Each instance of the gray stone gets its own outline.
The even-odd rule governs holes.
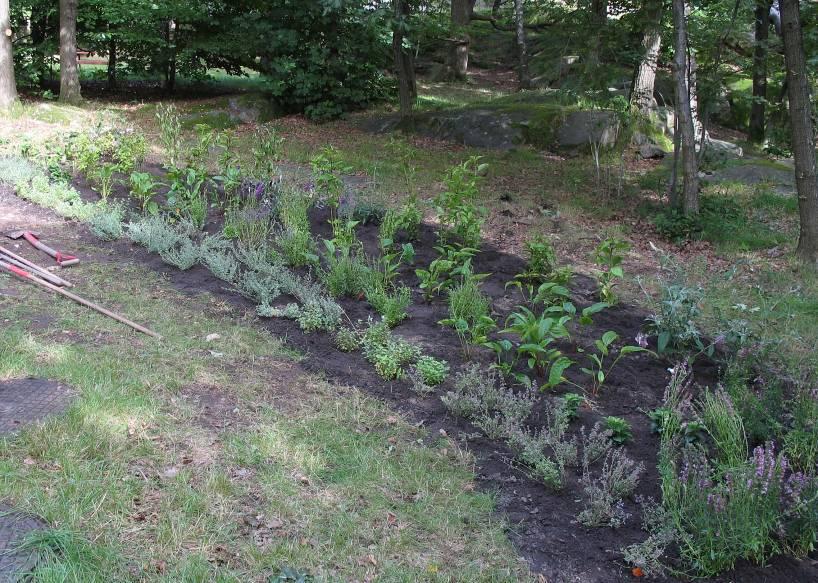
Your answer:
[[[502,112],[495,109],[477,109],[422,113],[415,116],[412,131],[419,134],[472,147],[505,150],[511,149],[525,142],[524,129],[529,122],[528,116],[524,111],[516,112]],[[363,127],[376,133],[391,132],[406,126],[399,116],[390,116],[367,121]]]
[[[568,115],[557,132],[557,143],[560,148],[588,147],[591,143],[607,147],[614,145],[618,135],[620,124],[616,112],[608,110],[590,110],[573,112]]]
[[[0,504],[0,583],[15,583],[19,581],[26,581],[36,565],[36,556],[33,552],[19,549],[21,544],[29,534],[35,531],[44,529],[47,525],[38,518],[15,511],[4,504]]]
[[[646,159],[659,159],[664,157],[665,153],[663,149],[658,146],[654,144],[648,143],[644,143],[639,146],[638,152],[641,158]]]

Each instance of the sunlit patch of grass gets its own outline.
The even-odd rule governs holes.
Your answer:
[[[277,373],[295,365],[296,356],[269,334],[234,318],[208,296],[181,295],[143,267],[86,262],[71,272],[80,292],[157,329],[165,336],[159,343],[81,307],[33,290],[18,298],[0,297],[0,310],[11,323],[0,337],[0,377],[32,376],[55,379],[73,387],[77,395],[66,413],[25,429],[14,439],[0,440],[0,496],[21,509],[42,516],[52,527],[27,543],[42,557],[34,581],[98,581],[139,579],[146,581],[239,581],[266,578],[288,566],[332,578],[363,580],[366,576],[402,580],[524,580],[528,575],[505,539],[503,524],[492,517],[492,497],[474,492],[470,458],[452,444],[420,445],[421,433],[372,399],[304,377],[296,389],[282,385]],[[242,423],[221,433],[197,421],[199,413],[190,403],[180,406],[179,390],[193,383],[207,383],[236,399]],[[281,519],[288,530],[259,547],[242,518],[257,514]],[[55,319],[43,328],[30,329],[28,321],[47,311]],[[268,396],[272,390],[290,395],[284,411]],[[215,331],[222,337],[208,342],[204,338]],[[238,470],[252,472],[243,479]]]

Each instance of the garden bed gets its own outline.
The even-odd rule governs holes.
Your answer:
[[[259,318],[258,323],[305,355],[303,366],[341,384],[354,385],[390,403],[428,429],[430,440],[453,438],[476,456],[476,474],[486,490],[496,492],[498,508],[509,524],[509,535],[533,569],[552,581],[602,582],[634,579],[629,566],[623,561],[622,548],[645,539],[637,496],[660,499],[657,453],[660,443],[645,412],[661,407],[672,361],[640,353],[622,360],[594,401],[593,408],[583,406],[568,430],[573,436],[611,414],[627,420],[633,429],[633,439],[625,446],[629,456],[646,467],[635,494],[626,500],[627,521],[618,528],[588,528],[576,522],[582,507],[581,467],[569,469],[563,488],[555,490],[532,478],[505,443],[491,439],[468,421],[451,415],[439,397],[451,388],[451,377],[431,395],[416,394],[407,380],[384,381],[360,353],[340,352],[332,336],[326,332],[304,333],[294,320],[279,318]],[[454,372],[468,365],[454,331],[437,323],[449,315],[446,300],[440,296],[427,303],[419,291],[414,268],[428,265],[436,256],[437,231],[430,225],[422,223],[416,242],[414,264],[402,267],[399,280],[413,289],[409,317],[394,328],[394,334],[420,346],[425,354],[447,361]],[[190,294],[209,292],[249,311],[256,306],[200,265],[184,271],[170,267],[159,257],[123,240],[112,244],[117,255],[95,259],[109,261],[129,257],[165,274],[177,289]],[[522,300],[518,291],[505,285],[526,268],[525,260],[486,245],[474,259],[475,273],[488,273],[481,288],[491,299],[494,318],[501,323]],[[588,348],[606,331],[613,330],[626,342],[642,331],[647,314],[632,306],[619,304],[596,315],[592,326],[579,326],[559,348],[571,359],[582,361],[578,348]],[[818,577],[815,561],[775,558],[767,569],[745,563],[717,580],[732,581],[812,580]],[[597,301],[597,283],[590,277],[575,275],[570,285],[572,300],[580,309]],[[337,299],[352,322],[380,317],[365,300]],[[310,230],[317,239],[332,237],[328,208],[314,208],[310,213]],[[702,357],[695,364],[695,381],[702,386],[716,386],[719,372],[715,363]],[[542,393],[528,422],[535,429],[547,424],[542,415],[544,400],[577,390],[564,385]],[[378,226],[370,224],[358,226],[356,233],[368,256],[378,255]],[[210,210],[205,231],[219,232],[224,218],[219,210]],[[495,360],[491,350],[475,349],[470,360],[488,365]],[[583,386],[588,381],[575,365],[566,372],[567,379]],[[74,183],[87,201],[98,197],[82,179]],[[291,298],[281,297],[275,305],[285,305]],[[125,193],[114,192],[114,197],[126,199]]]

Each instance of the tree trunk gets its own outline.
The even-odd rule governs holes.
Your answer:
[[[685,0],[673,0],[674,36],[674,62],[676,117],[678,121],[678,132],[680,136],[683,185],[681,200],[681,206],[684,214],[698,214],[699,209],[698,192],[699,187],[697,162],[695,146],[696,142],[696,137],[691,106],[691,97],[689,72],[688,43],[686,25]]]
[[[516,39],[517,43],[519,60],[518,65],[518,74],[519,88],[523,90],[530,89],[531,83],[528,62],[528,56],[523,0],[514,0],[515,19],[516,31]]]
[[[748,133],[751,141],[757,143],[762,143],[766,136],[766,123],[765,119],[767,92],[767,64],[768,42],[770,23],[770,0],[757,0],[755,11],[755,42],[753,58],[753,80],[752,91],[753,97],[750,114]]]
[[[661,46],[661,28],[662,6],[661,0],[650,0],[645,4],[644,11],[645,25],[642,42],[642,57],[634,75],[630,98],[630,104],[644,114],[655,105],[654,90],[658,58]]]
[[[76,27],[77,23],[77,8],[78,0],[59,0],[60,26],[60,101],[71,103],[77,103],[82,99],[81,94],[77,53]]]
[[[800,233],[796,254],[803,262],[815,265],[818,261],[818,179],[816,174],[815,134],[812,118],[812,109],[810,99],[810,88],[804,51],[803,36],[800,19],[799,0],[780,0],[781,24],[784,49],[792,141],[792,149],[794,154],[796,186],[799,201]]]
[[[117,62],[117,44],[115,38],[112,36],[109,41],[109,55],[107,73],[107,87],[111,92],[117,88],[116,68]]]
[[[404,42],[410,11],[409,0],[393,0],[393,5],[395,18],[392,41],[393,57],[399,83],[400,111],[401,119],[411,119],[414,102],[417,94],[413,53],[404,47]]]
[[[449,58],[449,64],[450,74],[453,78],[460,79],[466,79],[468,68],[470,39],[466,28],[470,22],[471,6],[469,0],[451,0],[452,37]]]
[[[170,20],[165,23],[165,35],[167,54],[167,59],[165,63],[165,72],[163,86],[164,91],[171,94],[175,91],[176,73],[176,32],[177,22]]]
[[[592,0],[591,9],[591,22],[590,41],[586,61],[586,69],[592,76],[598,68],[600,61],[600,51],[603,35],[607,24],[608,12],[608,0]],[[601,78],[596,80],[604,82]]]
[[[0,0],[0,109],[5,110],[12,106],[17,100],[17,95],[13,62],[12,32],[10,18],[9,0]]]

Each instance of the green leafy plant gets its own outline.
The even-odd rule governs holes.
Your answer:
[[[198,229],[203,229],[206,221],[209,204],[206,187],[209,178],[201,171],[191,167],[182,171],[178,170],[169,174],[172,180],[167,196],[167,205],[177,217],[189,219]]]
[[[343,174],[352,174],[352,168],[343,164],[339,153],[333,146],[327,146],[312,158],[311,163],[315,188],[320,195],[326,198],[330,207],[337,209],[340,204],[340,200],[344,190]]]
[[[441,384],[445,379],[448,373],[449,369],[448,365],[445,361],[436,359],[430,356],[421,356],[416,363],[414,369],[426,385],[433,386]]]
[[[439,256],[431,262],[428,269],[416,269],[415,273],[419,281],[419,288],[423,290],[425,299],[429,301],[444,290],[450,289],[456,282],[456,277],[468,274],[473,278],[481,279],[485,278],[485,274],[472,274],[471,258],[477,253],[477,249],[450,245],[434,247]]]
[[[283,137],[279,135],[277,131],[274,127],[266,125],[262,125],[255,130],[252,139],[253,149],[252,147],[254,175],[257,177],[267,177],[276,174],[276,162],[281,156],[281,152],[284,141]]]
[[[147,155],[148,149],[147,142],[143,135],[137,133],[131,130],[120,134],[114,149],[113,158],[116,163],[117,171],[125,174],[129,174],[133,172],[142,165]]]
[[[633,437],[631,425],[625,420],[619,417],[613,416],[607,416],[604,420],[605,429],[610,432],[610,438],[612,442],[618,445],[623,445],[631,441]]]
[[[358,331],[353,328],[347,327],[341,327],[336,330],[335,337],[335,344],[337,348],[343,352],[354,352],[360,348],[360,339]]]
[[[365,358],[372,363],[380,376],[387,380],[393,380],[403,378],[405,367],[417,361],[421,354],[420,349],[405,340],[393,336],[385,321],[379,323],[370,323],[369,327],[364,331],[360,342]]]
[[[566,413],[569,417],[572,420],[577,418],[579,414],[579,410],[586,402],[585,396],[575,393],[567,393],[562,396]]]
[[[172,168],[177,167],[180,161],[180,155],[182,147],[181,127],[181,123],[178,111],[174,104],[158,104],[156,114],[160,132],[160,140],[165,150],[167,167]]]
[[[572,365],[572,361],[563,355],[561,351],[552,345],[557,341],[570,336],[566,325],[571,319],[571,315],[537,315],[526,307],[520,306],[507,319],[505,328],[501,333],[514,335],[518,339],[513,344],[510,340],[500,341],[499,348],[506,351],[515,350],[517,359],[521,359],[541,378],[547,378],[546,387],[554,387],[564,381],[563,372]]]
[[[601,269],[597,275],[601,300],[612,305],[617,303],[618,299],[614,291],[617,282],[625,276],[622,266],[624,255],[631,247],[627,242],[613,238],[603,240],[594,253],[594,261]]]
[[[449,317],[438,322],[442,325],[454,328],[457,333],[467,359],[471,354],[470,347],[474,345],[482,345],[488,342],[488,334],[496,328],[496,324],[489,314],[491,303],[489,298],[480,290],[479,279],[466,272],[459,283],[449,291]]]
[[[114,183],[114,175],[117,169],[115,165],[111,164],[102,164],[94,171],[94,179],[97,184],[100,196],[103,202],[107,202],[112,192]]]
[[[647,349],[639,346],[631,345],[624,346],[619,349],[616,356],[613,361],[606,365],[606,361],[611,353],[613,344],[619,339],[619,335],[613,331],[607,331],[598,339],[594,343],[597,353],[587,353],[591,363],[589,367],[582,367],[580,370],[590,378],[591,384],[591,392],[592,396],[596,397],[613,370],[622,358],[628,355],[643,352],[651,353]],[[579,352],[587,352],[583,348]]]
[[[451,168],[444,179],[445,189],[434,201],[435,209],[442,228],[440,235],[442,244],[452,239],[466,247],[478,248],[481,240],[481,229],[486,216],[486,210],[475,205],[479,194],[478,183],[486,171],[489,165],[480,162],[480,156],[473,156],[461,164]]]
[[[662,290],[662,294],[657,306],[656,312],[648,318],[648,330],[657,336],[658,353],[664,353],[670,350],[680,350],[691,347],[697,347],[701,350],[706,348],[702,340],[702,335],[696,323],[700,315],[699,304],[703,297],[703,291],[699,288],[688,287],[681,285],[665,285]]]
[[[566,267],[562,268],[558,267],[556,254],[548,238],[544,235],[537,235],[525,243],[525,250],[527,257],[526,270],[515,278],[521,282],[540,283],[548,281],[555,284],[566,285],[573,275],[573,269]]]
[[[148,213],[155,216],[159,211],[159,206],[154,200],[157,188],[164,185],[155,179],[153,175],[147,172],[132,172],[129,177],[130,192],[133,197],[137,199],[140,208],[143,213]]]

